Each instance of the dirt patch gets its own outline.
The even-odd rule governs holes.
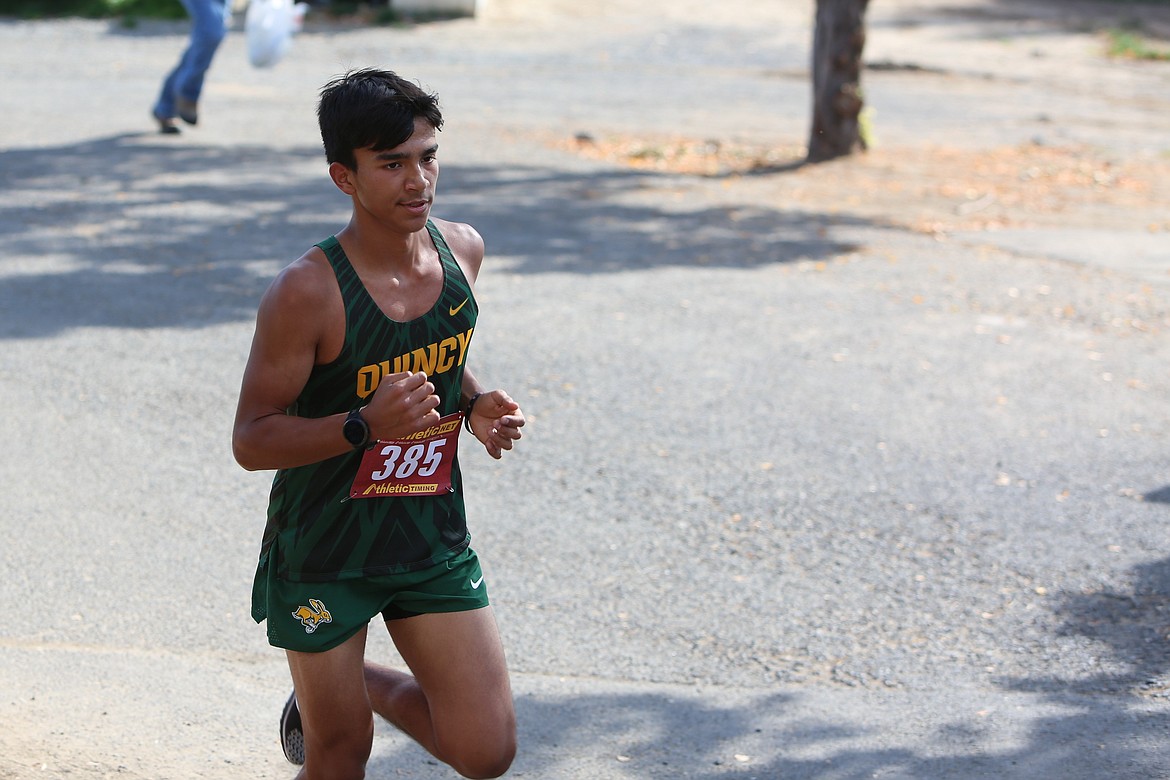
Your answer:
[[[635,169],[708,178],[767,180],[778,187],[784,204],[828,212],[847,212],[878,218],[925,233],[1049,226],[1067,226],[1133,229],[1170,233],[1170,216],[1156,204],[1170,203],[1170,155],[1127,159],[1106,156],[1100,150],[1086,146],[1050,146],[1033,144],[987,149],[964,149],[943,147],[881,148],[821,165],[803,165],[803,148],[768,148],[709,140],[620,136],[601,139],[582,137],[554,140],[553,145],[581,156]]]

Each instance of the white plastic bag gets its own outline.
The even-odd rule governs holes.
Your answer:
[[[249,62],[256,68],[271,67],[282,59],[290,47],[292,35],[300,31],[308,6],[305,2],[294,4],[292,0],[250,0],[245,14],[245,35]]]

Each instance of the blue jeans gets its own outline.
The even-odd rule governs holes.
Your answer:
[[[210,65],[216,51],[227,32],[230,9],[227,0],[181,0],[192,20],[192,27],[188,46],[177,64],[164,81],[160,95],[154,107],[154,114],[159,117],[172,118],[176,115],[176,97],[198,103],[203,86],[204,76]]]

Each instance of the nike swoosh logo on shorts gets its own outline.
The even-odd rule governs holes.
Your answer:
[[[469,299],[465,297],[465,300],[457,306],[449,308],[449,312],[450,316],[454,317],[462,309]]]
[[[484,577],[481,572],[480,577],[476,580],[471,580],[469,583],[472,589],[477,589],[483,584]]]

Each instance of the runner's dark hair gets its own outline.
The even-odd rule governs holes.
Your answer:
[[[340,163],[351,169],[356,169],[354,150],[367,148],[376,151],[391,149],[406,141],[413,134],[415,118],[422,118],[438,130],[442,128],[443,120],[436,95],[390,71],[369,68],[350,72],[327,83],[321,90],[317,114],[327,161]]]

